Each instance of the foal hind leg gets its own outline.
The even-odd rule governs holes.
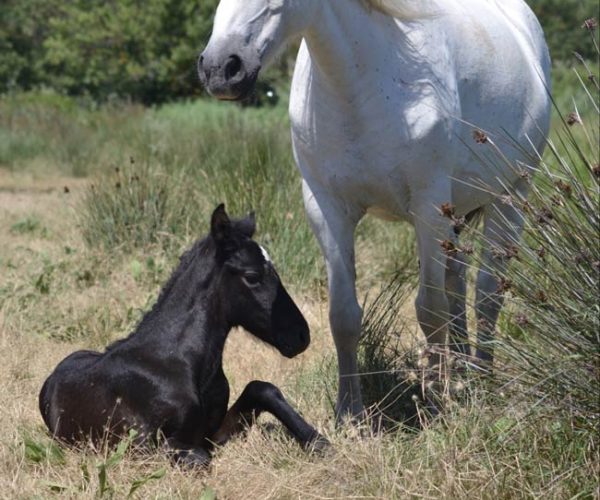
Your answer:
[[[234,436],[242,432],[255,421],[262,412],[269,412],[279,420],[304,449],[313,449],[318,450],[323,449],[329,445],[328,441],[315,429],[304,420],[291,406],[286,400],[280,390],[272,384],[260,381],[252,381],[246,387],[241,395],[228,411],[220,428],[211,439],[215,444],[222,445]]]
[[[523,221],[519,212],[511,205],[497,201],[486,207],[484,214],[484,240],[486,247],[483,252],[477,280],[476,303],[477,331],[477,358],[483,361],[490,369],[493,362],[493,344],[495,325],[504,300],[502,287],[499,279],[505,271],[507,263],[517,246],[522,229]]]

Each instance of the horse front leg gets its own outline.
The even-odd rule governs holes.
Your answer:
[[[314,233],[320,245],[325,261],[328,276],[329,298],[329,321],[337,353],[339,378],[338,393],[335,412],[337,421],[340,422],[348,417],[356,419],[362,418],[364,409],[362,400],[357,358],[357,352],[362,323],[362,311],[357,300],[355,286],[354,231],[362,215],[358,210],[354,211],[348,206],[338,202],[328,193],[313,190],[304,180],[303,189],[305,208]]]
[[[228,411],[220,428],[210,439],[217,445],[223,445],[234,436],[242,432],[255,422],[259,415],[265,411],[275,416],[286,428],[292,436],[304,449],[321,450],[329,446],[328,441],[296,412],[286,400],[280,390],[272,384],[260,381],[252,381],[246,387],[239,398]]]

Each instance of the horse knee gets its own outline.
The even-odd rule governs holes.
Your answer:
[[[354,349],[358,343],[360,335],[362,322],[362,311],[360,307],[356,302],[348,304],[334,303],[332,302],[329,315],[331,330],[337,347]]]
[[[421,286],[415,302],[415,306],[418,320],[420,325],[428,340],[438,343],[445,343],[445,327],[448,322],[448,314],[449,306],[445,291],[423,286]]]

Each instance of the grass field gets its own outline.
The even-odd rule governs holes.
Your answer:
[[[334,352],[327,325],[327,308],[323,264],[303,214],[299,176],[292,162],[285,104],[273,109],[245,109],[202,101],[167,105],[153,110],[116,103],[100,107],[49,93],[11,95],[0,99],[0,365],[2,408],[0,422],[0,498],[123,498],[129,495],[145,498],[599,498],[599,458],[597,413],[575,414],[576,404],[561,404],[542,391],[523,393],[510,384],[498,387],[469,381],[469,397],[449,401],[442,416],[431,420],[409,397],[401,400],[421,430],[403,426],[392,432],[372,435],[368,428],[335,428],[331,418],[335,379]],[[324,457],[307,456],[277,428],[263,424],[219,451],[209,471],[194,473],[172,467],[163,456],[130,450],[65,450],[51,442],[37,410],[37,394],[45,377],[64,356],[80,347],[102,349],[108,342],[127,335],[151,304],[181,252],[207,230],[210,210],[223,200],[233,215],[256,209],[259,229],[257,237],[269,250],[281,274],[311,324],[313,341],[309,351],[290,361],[241,332],[233,332],[227,345],[225,364],[234,398],[250,379],[264,379],[278,384],[304,416],[331,439],[334,449]],[[408,276],[415,270],[413,232],[408,226],[367,219],[357,233],[358,289],[372,320],[389,344],[383,355],[393,366],[401,351],[408,356],[422,341],[414,319],[411,286],[383,293],[384,312],[375,298],[400,268]],[[574,138],[597,165],[597,114],[570,67],[555,71],[555,95],[560,109],[590,118],[591,128],[573,127]],[[589,370],[590,400],[597,389],[597,343],[591,340],[589,367],[574,355],[570,370]],[[509,306],[499,325],[516,339],[526,335],[511,324],[516,308]],[[591,304],[590,316],[580,320],[578,329],[593,325],[596,300],[587,295],[580,304]],[[376,375],[364,376],[371,396],[382,391]],[[376,371],[367,353],[363,350],[365,371]],[[554,140],[560,144],[560,127],[555,117]],[[557,156],[547,155],[548,166],[560,164]],[[576,167],[587,167],[573,152]],[[542,385],[553,387],[550,375]]]

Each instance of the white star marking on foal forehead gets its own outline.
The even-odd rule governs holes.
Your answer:
[[[270,256],[266,250],[262,245],[259,245],[259,247],[264,258],[268,263],[272,263]]]

